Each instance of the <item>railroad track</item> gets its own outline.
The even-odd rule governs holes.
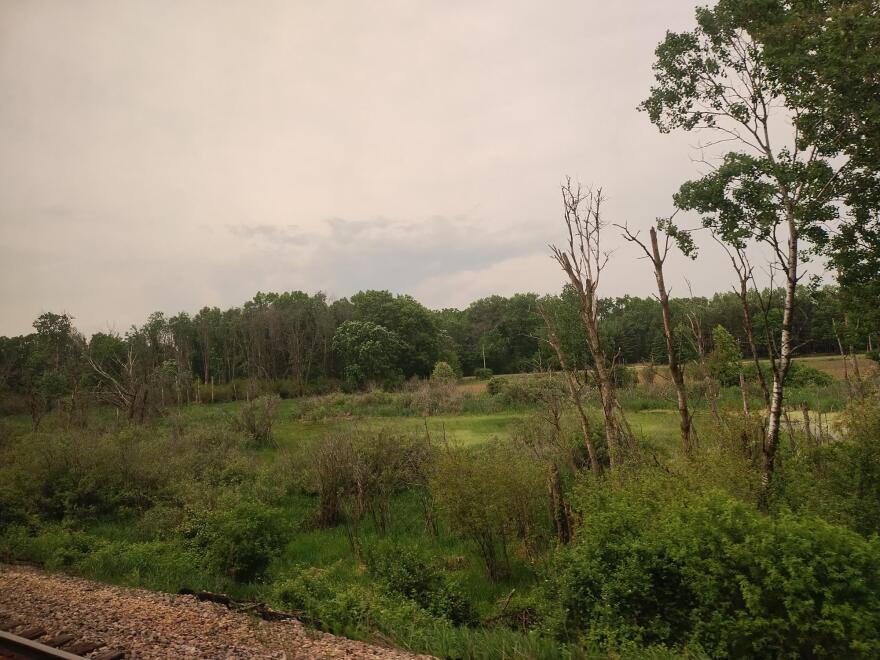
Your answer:
[[[127,657],[126,651],[111,648],[99,640],[87,640],[79,638],[74,634],[66,631],[50,631],[39,625],[33,625],[14,619],[0,620],[0,660],[81,660],[85,658],[92,660],[121,660]]]

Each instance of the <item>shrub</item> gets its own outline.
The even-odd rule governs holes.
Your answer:
[[[506,406],[531,406],[545,403],[548,396],[564,396],[564,388],[561,379],[540,375],[529,375],[510,378],[492,377],[487,384],[487,393],[498,397]]]
[[[224,575],[236,581],[245,582],[257,581],[262,578],[271,561],[280,551],[284,537],[285,526],[279,510],[247,497],[237,498],[232,495],[225,495],[215,506],[191,511],[184,522],[181,531],[188,546],[200,556],[205,567],[212,572]]]
[[[329,434],[316,444],[309,453],[307,461],[313,488],[319,497],[317,520],[320,526],[332,526],[344,518],[347,522],[356,524],[365,518],[371,519],[378,531],[384,534],[391,521],[391,499],[393,495],[424,480],[422,476],[431,455],[422,436],[412,436],[383,429],[375,431],[350,431],[346,433]]]
[[[546,541],[549,522],[547,514],[549,509],[544,473],[537,465],[526,460],[513,449],[504,445],[492,443],[478,450],[468,451],[451,447],[439,454],[430,485],[431,494],[454,531],[463,538],[473,543],[480,555],[488,577],[497,581],[509,571],[509,547],[514,539],[522,540],[524,551],[529,552]]]
[[[722,494],[683,498],[660,505],[619,492],[594,499],[576,544],[557,553],[548,601],[555,604],[554,630],[563,637],[583,634],[609,648],[625,648],[627,644],[662,645],[669,647],[699,649],[713,657],[875,657],[880,651],[880,543],[815,518],[785,514],[774,520]]]
[[[277,411],[278,403],[280,399],[278,395],[262,395],[257,398],[247,402],[241,409],[239,413],[232,421],[232,427],[234,431],[244,433],[249,440],[259,446],[268,446],[272,440],[272,429]]]
[[[506,379],[497,376],[489,377],[486,388],[488,393],[493,396],[500,394],[506,383]]]
[[[490,379],[493,375],[493,369],[488,368],[479,367],[481,368],[475,368],[473,373],[474,377],[478,380],[486,380]]]
[[[443,383],[454,383],[457,379],[456,373],[450,364],[447,362],[440,361],[435,364],[431,376],[431,380]]]
[[[346,585],[333,574],[333,570],[298,566],[289,571],[286,577],[275,584],[274,597],[284,607],[295,612],[300,618],[321,629],[340,634],[355,636],[369,636],[378,632],[387,636],[416,627],[429,627],[437,621],[416,603],[400,596],[374,589]]]
[[[784,456],[780,498],[783,504],[797,510],[805,510],[822,516],[827,520],[842,523],[865,535],[880,533],[880,403],[875,399],[868,399],[851,406],[842,417],[842,433],[839,441],[817,446],[804,442],[798,451],[791,451]]]
[[[713,377],[723,386],[738,385],[742,359],[742,354],[735,338],[722,325],[717,325],[712,332],[713,343],[714,347],[708,356],[708,368]]]
[[[413,601],[433,615],[444,618],[457,625],[474,623],[476,619],[475,611],[458,586],[443,572],[412,547],[400,544],[382,543],[369,547],[365,555],[365,561],[372,576],[388,591]]]
[[[638,382],[638,378],[635,369],[626,366],[621,364],[616,364],[611,371],[612,378],[616,386],[620,388],[626,388],[631,387]]]
[[[804,387],[812,385],[822,387],[831,385],[835,380],[828,374],[797,360],[792,360],[786,380],[786,385],[790,387]],[[743,371],[745,379],[752,382],[757,381],[757,375],[755,365],[751,363],[744,367]],[[761,368],[768,383],[772,382],[773,376],[768,365],[762,364]]]

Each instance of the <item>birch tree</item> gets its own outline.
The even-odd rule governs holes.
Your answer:
[[[793,354],[792,329],[796,288],[804,273],[800,265],[811,250],[827,242],[828,229],[838,218],[848,198],[842,184],[848,161],[831,158],[799,120],[805,111],[786,95],[788,81],[765,55],[754,14],[762,8],[750,5],[748,12],[735,0],[721,0],[714,8],[697,8],[697,26],[692,32],[669,33],[656,50],[655,83],[647,100],[640,106],[663,133],[681,129],[708,136],[703,152],[734,147],[716,159],[700,158],[708,172],[700,178],[683,184],[674,198],[677,208],[700,213],[702,224],[735,250],[754,242],[765,245],[773,256],[773,268],[783,275],[784,301],[777,359],[774,363],[766,436],[762,450],[762,500],[766,501],[778,450],[785,384]]]

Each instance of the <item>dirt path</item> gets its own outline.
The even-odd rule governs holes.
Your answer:
[[[0,620],[18,622],[17,630],[36,625],[46,629],[46,638],[66,631],[80,640],[90,641],[127,652],[125,658],[345,658],[406,659],[418,657],[405,652],[378,647],[327,634],[310,631],[296,621],[269,622],[229,610],[218,604],[198,601],[193,596],[183,596],[112,586],[63,575],[45,573],[28,567],[0,565]]]

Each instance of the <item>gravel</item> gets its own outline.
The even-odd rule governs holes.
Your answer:
[[[0,565],[0,626],[11,632],[40,628],[46,631],[37,641],[44,641],[66,634],[74,636],[70,644],[89,642],[102,645],[85,656],[97,657],[110,651],[125,651],[125,658],[226,658],[230,659],[347,658],[398,659],[422,657],[398,650],[375,646],[307,629],[298,621],[269,622],[240,612],[233,612],[216,603],[198,601],[192,596],[168,594],[102,584],[70,576],[46,573],[29,567]]]

